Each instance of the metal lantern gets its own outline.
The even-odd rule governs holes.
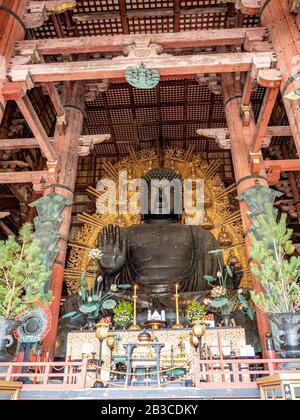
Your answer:
[[[107,339],[107,346],[111,349],[109,350],[113,351],[116,345],[116,340],[114,335],[109,335]]]
[[[109,331],[109,327],[105,324],[100,322],[96,326],[96,335],[97,339],[101,340],[101,341],[105,340],[108,336]]]
[[[206,332],[206,328],[204,324],[198,323],[194,325],[193,330],[193,335],[198,338],[202,337],[204,336]]]
[[[199,340],[198,337],[196,337],[193,333],[190,338],[190,342],[193,347],[198,348],[199,344]]]

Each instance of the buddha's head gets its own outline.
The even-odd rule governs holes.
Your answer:
[[[145,221],[153,219],[159,220],[170,219],[170,218],[178,220],[182,214],[182,205],[183,189],[181,179],[177,172],[171,169],[165,168],[154,168],[144,175],[144,182],[141,189],[141,200],[142,214]]]

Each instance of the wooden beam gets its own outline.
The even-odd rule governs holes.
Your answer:
[[[4,233],[8,236],[12,236],[16,237],[15,233],[1,220],[0,221],[0,227]]]
[[[101,36],[72,38],[60,39],[58,43],[56,39],[47,39],[24,41],[15,44],[15,49],[17,53],[27,55],[29,51],[37,50],[40,55],[53,55],[60,54],[65,55],[91,53],[110,52],[122,52],[126,46],[132,45],[136,42],[141,42],[145,39],[145,35],[117,35],[115,36]],[[243,28],[193,31],[188,32],[156,34],[147,34],[147,38],[153,43],[160,45],[166,49],[191,48],[204,47],[218,45],[241,45],[245,42],[247,38],[251,38],[251,41],[264,41],[266,34],[265,28]]]
[[[40,148],[39,144],[36,138],[19,138],[17,139],[0,139],[0,150],[11,150],[32,149],[36,149]],[[107,134],[101,134],[97,135],[90,135],[80,136],[79,141],[79,146],[86,146],[94,144],[99,144],[105,141],[109,141],[112,135]],[[48,138],[52,144],[53,142],[53,137]]]
[[[57,161],[57,154],[47,135],[45,130],[27,94],[23,97],[16,101],[17,104],[21,112],[32,131],[39,144],[42,153],[49,162],[53,162]]]
[[[4,219],[6,217],[10,216],[11,212],[10,214],[10,211],[3,211],[5,212],[1,211],[0,212],[0,219]]]
[[[119,3],[120,13],[118,17],[118,19],[121,15],[121,20],[122,24],[123,34],[129,34],[129,29],[128,14],[126,6],[126,1],[124,0],[119,0]],[[76,20],[76,16],[78,15],[75,15],[73,18],[75,22]],[[103,14],[102,12],[101,14]]]
[[[180,31],[180,20],[181,4],[181,0],[174,0],[174,11],[173,9],[174,15],[174,31],[175,33],[179,33]]]
[[[281,172],[295,172],[300,171],[300,159],[289,159],[285,160],[266,160],[264,161],[264,165],[267,170],[280,168]]]
[[[275,63],[276,59],[273,53],[249,53],[234,53],[208,54],[185,56],[159,56],[156,58],[151,58],[137,59],[122,57],[118,59],[59,63],[53,63],[29,65],[13,65],[10,72],[11,81],[19,81],[26,80],[29,74],[35,83],[83,80],[114,79],[124,78],[124,73],[128,66],[138,66],[143,63],[147,68],[159,70],[161,76],[167,76],[190,75],[202,73],[220,73],[243,72],[250,71],[254,59],[258,57],[263,58],[268,58]]]
[[[279,87],[274,87],[276,88],[271,88],[267,89],[261,109],[257,124],[255,133],[253,141],[251,147],[251,152],[255,154],[260,152],[262,145],[263,140],[265,136],[274,106],[279,92]]]
[[[48,172],[46,171],[22,171],[18,172],[0,172],[0,184],[6,184],[31,183],[35,182],[39,180],[43,180],[46,181],[48,177]]]
[[[59,95],[56,88],[53,83],[45,83],[44,86],[52,102],[54,108],[58,117],[62,118],[65,117],[65,111]]]

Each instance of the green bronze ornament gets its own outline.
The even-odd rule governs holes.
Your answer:
[[[154,88],[159,84],[160,80],[160,73],[155,70],[150,70],[146,68],[144,64],[142,64],[138,67],[128,67],[125,71],[125,77],[128,83],[132,86],[136,88],[143,89],[150,89]]]
[[[35,229],[35,237],[39,240],[42,253],[43,262],[47,270],[51,272],[59,250],[57,245],[60,237],[59,232],[59,227],[63,219],[61,213],[65,206],[71,205],[72,201],[67,199],[64,197],[55,193],[50,194],[45,196],[30,204],[30,207],[36,208],[38,216],[34,219]],[[45,294],[50,288],[50,277],[49,280],[45,285]]]
[[[259,184],[249,189],[236,198],[240,201],[245,201],[249,208],[249,210],[247,213],[252,222],[251,230],[257,239],[259,239],[259,232],[260,224],[258,218],[261,215],[266,213],[266,207],[268,203],[274,205],[276,198],[282,197],[283,193],[264,186]],[[274,215],[277,216],[278,210],[274,208]]]

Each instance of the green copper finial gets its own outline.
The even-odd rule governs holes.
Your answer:
[[[128,67],[125,71],[125,77],[128,83],[132,86],[136,88],[145,89],[150,89],[154,88],[159,84],[160,80],[160,75],[158,71],[154,70],[150,70],[145,67],[143,63],[138,67]]]

